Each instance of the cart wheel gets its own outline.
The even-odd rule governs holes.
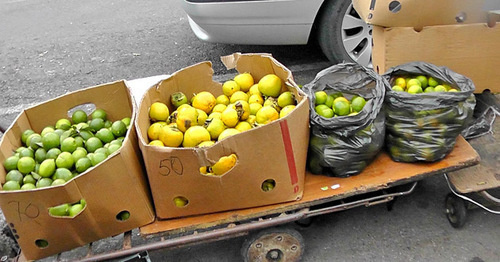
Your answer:
[[[264,230],[246,239],[242,246],[241,253],[244,261],[246,262],[253,261],[251,262],[280,261],[300,261],[301,258],[304,251],[304,241],[302,236],[297,230],[286,228],[269,228],[271,229]]]
[[[465,223],[467,212],[466,204],[464,200],[451,193],[449,193],[446,197],[445,205],[447,217],[451,225],[455,228],[461,228]]]

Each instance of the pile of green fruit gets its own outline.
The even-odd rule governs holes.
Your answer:
[[[366,99],[360,96],[355,95],[349,100],[340,92],[329,94],[324,91],[315,91],[315,112],[319,115],[326,118],[330,118],[340,116],[350,116],[358,114],[364,107],[366,103]]]
[[[65,203],[57,206],[51,207],[49,209],[49,214],[53,216],[60,217],[73,217],[77,215],[84,209],[86,205],[86,200],[82,199],[76,203]]]
[[[456,88],[451,86],[447,83],[440,81],[436,79],[431,76],[419,75],[407,75],[405,76],[397,76],[393,78],[392,85],[392,90],[399,92],[406,92],[412,94],[426,93],[439,92],[456,92],[460,91]]]
[[[106,111],[102,109],[96,109],[89,116],[85,111],[78,109],[73,112],[71,119],[63,118],[56,121],[55,125],[46,126],[38,133],[31,129],[23,130],[21,137],[21,146],[16,149],[11,156],[4,160],[3,165],[6,171],[5,183],[2,184],[2,190],[26,190],[63,184],[71,179],[103,161],[111,154],[119,150],[130,126],[131,119],[127,117],[113,122],[108,119]]]

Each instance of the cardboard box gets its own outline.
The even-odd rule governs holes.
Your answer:
[[[353,6],[363,20],[369,24],[385,27],[413,27],[419,29],[425,26],[442,25],[467,24],[472,23],[485,22],[488,10],[494,10],[500,8],[500,2],[497,0],[404,0],[353,0]]]
[[[260,127],[255,128],[227,138],[210,147],[196,148],[177,148],[148,146],[147,132],[150,122],[148,115],[149,106],[154,102],[161,101],[167,104],[172,112],[173,108],[170,102],[170,96],[173,92],[182,91],[187,95],[189,100],[193,94],[202,91],[211,91],[216,97],[222,93],[222,84],[213,80],[213,70],[210,62],[199,63],[176,72],[147,91],[140,102],[138,116],[135,123],[154,201],[157,217],[163,219],[201,214],[252,207],[297,200],[303,196],[306,157],[309,135],[309,116],[308,97],[294,84],[291,72],[269,55],[261,54],[233,54],[222,59],[228,69],[236,68],[238,72],[249,72],[257,81],[266,74],[274,73],[287,83],[299,102],[295,110],[285,117]],[[234,152],[238,158],[236,165],[228,172],[221,176],[208,176],[200,174],[199,167],[215,164],[220,157],[229,155]],[[265,192],[261,189],[261,184],[268,179],[273,179],[276,184],[273,190]],[[172,199],[179,196],[185,197],[189,201],[186,206],[177,207]]]
[[[493,23],[493,27],[489,27],[487,23],[481,23],[462,25],[427,26],[418,32],[411,27],[400,27],[386,28],[374,26],[373,31],[373,50],[372,57],[374,70],[380,74],[384,73],[391,67],[414,61],[422,61],[441,66],[445,66],[458,73],[468,77],[473,81],[476,87],[475,93],[480,93],[484,90],[488,89],[493,92],[500,92],[495,76],[500,68],[500,23]]]
[[[120,149],[111,155],[104,161],[62,185],[30,190],[16,191],[0,191],[0,206],[26,258],[31,260],[45,257],[78,247],[97,240],[115,235],[148,224],[154,220],[155,215],[139,148],[135,128],[131,127]],[[14,150],[21,145],[21,135],[24,130],[32,129],[39,133],[44,127],[54,124],[59,118],[68,118],[68,110],[80,105],[91,104],[106,111],[110,120],[116,120],[128,117],[135,119],[135,104],[124,81],[118,81],[70,93],[27,109],[20,113],[14,122],[4,135],[0,143],[0,162],[11,156]],[[62,204],[77,202],[84,198],[87,204],[84,210],[74,218],[64,217],[54,217],[49,215],[48,208]],[[127,211],[131,214],[129,219],[121,221],[116,218],[121,211]],[[5,182],[6,173],[4,168],[0,168],[0,181]],[[49,245],[43,248],[36,245],[41,240],[46,240]]]

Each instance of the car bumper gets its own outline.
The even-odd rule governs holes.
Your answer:
[[[191,2],[192,1],[182,0],[182,7],[188,15],[189,23],[192,30],[199,39],[209,42],[239,44],[266,45],[307,44],[309,37],[315,17],[323,1],[324,0],[315,0],[245,1]]]

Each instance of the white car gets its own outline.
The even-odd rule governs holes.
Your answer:
[[[180,0],[183,8],[188,16],[191,29],[199,39],[209,42],[254,45],[304,45],[312,41],[317,41],[326,57],[333,62],[352,61],[367,66],[371,65],[372,33],[372,28],[363,21],[354,9],[351,0]]]

